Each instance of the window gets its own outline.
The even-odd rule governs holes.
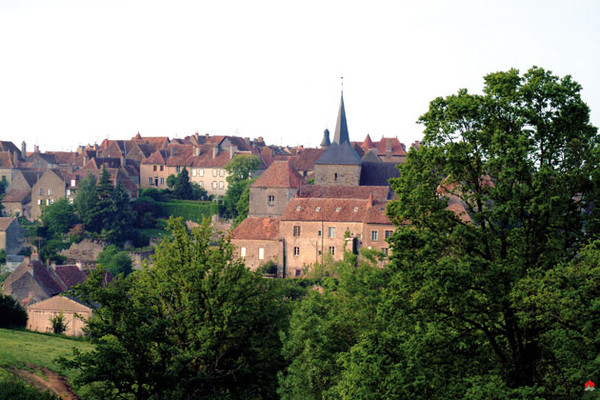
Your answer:
[[[50,188],[48,190],[48,196],[52,196],[53,194],[53,190],[54,189]]]
[[[385,247],[387,248],[381,248],[381,250],[386,257],[389,255],[389,248]]]
[[[43,196],[44,192],[43,188],[40,188],[39,191],[39,195],[42,196]]]
[[[176,171],[178,174],[181,170],[181,167],[180,166],[176,166]]]
[[[157,165],[154,165],[153,167],[153,171],[157,171]]]
[[[338,179],[338,174],[336,173],[334,173],[334,181],[337,181]]]
[[[315,211],[318,212],[320,212],[321,208],[322,207],[316,207]]]
[[[329,254],[334,255],[335,255],[335,247],[333,246],[329,246]]]
[[[224,183],[225,182],[221,181],[219,183],[219,189],[223,189],[224,187]]]
[[[240,255],[243,259],[246,255],[246,247],[241,247],[240,251]]]
[[[342,211],[341,210],[341,207],[337,207],[335,211],[338,212]]]
[[[216,169],[213,169],[212,172],[212,176],[215,177],[217,176],[218,172]]]
[[[74,187],[76,186],[76,181],[77,180],[73,179],[71,181],[71,186]]]
[[[321,237],[322,235],[322,231],[320,230],[318,230],[318,237]]]
[[[164,167],[162,164],[160,167],[160,171],[164,171]]]
[[[222,169],[220,169],[219,172],[219,176],[222,177],[224,176],[224,172],[226,172]]]
[[[371,240],[373,241],[377,241],[378,239],[378,231],[371,231]]]
[[[336,229],[335,227],[329,227],[328,230],[328,236],[329,238],[333,238],[335,237]]]
[[[43,200],[41,199],[38,200],[38,205],[42,205],[43,204]]]
[[[153,183],[153,178],[151,177],[149,177],[148,180],[149,185],[152,185]]]
[[[164,185],[165,181],[164,177],[160,177],[160,185]]]
[[[275,202],[275,196],[273,195],[269,195],[268,198],[268,204],[269,206],[273,206]]]
[[[197,169],[193,168],[195,169],[192,169],[192,175],[193,177],[197,176]]]
[[[301,275],[301,270],[297,269],[295,271],[295,276],[298,277]]]
[[[301,233],[301,227],[299,226],[293,226],[293,236],[295,237],[299,237]]]
[[[50,199],[46,199],[46,205],[50,205],[51,203],[50,204]]]
[[[204,176],[204,169],[199,169],[198,172],[199,176],[202,177]]]
[[[385,239],[387,239],[393,235],[393,230],[386,230],[385,233]]]
[[[359,207],[354,207],[354,212],[358,212]]]
[[[258,251],[258,256],[259,260],[263,260],[264,258],[264,248],[259,248]]]
[[[296,209],[296,211],[300,211],[301,210],[301,206],[297,206]]]
[[[299,247],[294,247],[293,250],[293,255],[295,256],[299,256],[300,252],[300,251]]]
[[[200,180],[199,185],[201,188],[204,188],[204,183],[205,182],[201,181]]]
[[[217,182],[215,181],[212,182],[212,187],[213,189],[217,189]]]

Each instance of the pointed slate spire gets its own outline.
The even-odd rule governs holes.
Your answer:
[[[334,136],[333,143],[341,144],[346,142],[349,143],[349,136],[346,118],[346,116],[343,98],[343,92],[342,92],[340,105],[336,127]]]
[[[325,148],[329,146],[331,144],[330,137],[330,133],[328,129],[325,129],[323,139],[320,145],[322,147],[320,148]]]

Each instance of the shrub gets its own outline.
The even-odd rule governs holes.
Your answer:
[[[51,326],[52,324],[53,333],[58,334],[62,334],[66,331],[68,324],[62,310],[58,314],[53,317],[50,318]]]
[[[27,320],[28,318],[27,313],[23,306],[18,303],[15,299],[8,295],[0,295],[0,328],[24,328],[27,324]]]

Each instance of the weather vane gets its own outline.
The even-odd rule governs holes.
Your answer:
[[[343,93],[343,79],[344,79],[343,75],[340,77],[341,81],[341,87]]]

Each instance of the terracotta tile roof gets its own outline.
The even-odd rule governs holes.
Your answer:
[[[232,239],[259,240],[278,240],[280,221],[278,218],[272,218],[268,217],[264,218],[252,217],[248,217],[239,225],[235,229],[232,234]]]
[[[167,164],[171,166],[187,166],[191,165],[193,154],[193,146],[189,145],[175,145],[171,144],[168,149],[168,153]]]
[[[47,152],[50,154],[54,155],[54,156],[58,165],[67,165],[74,164],[78,156],[79,155],[75,152],[74,152],[52,151],[54,152]]]
[[[14,158],[11,153],[10,153],[6,151],[0,151],[0,168],[16,168],[15,164],[14,163]]]
[[[362,148],[366,150],[368,150],[374,148],[375,146],[371,139],[369,134],[368,133],[366,137],[364,140],[361,145]]]
[[[321,156],[325,151],[325,149],[319,149],[307,148],[301,150],[298,155],[292,156],[290,163],[293,168],[298,171],[305,171],[314,170],[314,164]]]
[[[384,201],[388,199],[390,195],[390,188],[387,186],[348,186],[326,185],[302,185],[298,194],[298,197],[305,198],[314,198],[355,199],[368,199],[371,194],[375,201]]]
[[[376,143],[376,147],[380,155],[388,154],[396,156],[406,156],[406,152],[403,145],[399,141],[397,138],[383,138],[378,142]],[[387,152],[388,148],[390,148],[391,152]]]
[[[391,224],[385,213],[386,202],[373,202],[372,199],[343,199],[321,198],[295,198],[290,200],[283,213],[281,221],[318,221],[341,222],[361,222]]]
[[[274,161],[269,168],[267,168],[251,186],[254,187],[273,187],[294,188],[298,188],[304,183],[302,178],[296,171],[292,169],[287,161]]]
[[[70,288],[75,285],[82,283],[87,279],[87,275],[76,265],[62,265],[54,267],[54,270],[57,276],[60,278],[67,288]]]
[[[12,202],[23,203],[31,193],[31,190],[11,190],[6,193],[2,199],[2,203],[7,203]]]
[[[210,145],[203,145],[199,147],[200,151],[200,154],[191,158],[190,166],[198,168],[224,168],[231,160],[230,151],[226,150],[219,151],[217,155],[213,159],[213,153],[214,145],[208,144]],[[236,153],[237,156],[240,153]],[[250,156],[250,153],[246,154]]]
[[[0,217],[0,231],[6,231],[15,219],[16,218],[10,217]]]
[[[168,154],[167,150],[158,150],[153,152],[150,156],[143,161],[142,160],[142,164],[146,165],[151,164],[162,165],[166,165],[167,154]]]
[[[459,219],[464,223],[472,223],[472,219],[466,209],[463,203],[459,201],[450,201],[447,207],[445,208],[449,211],[454,212]]]

